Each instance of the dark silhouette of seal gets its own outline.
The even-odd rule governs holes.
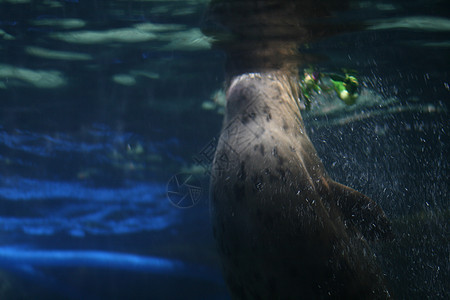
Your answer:
[[[227,92],[227,106],[224,127],[218,145],[212,169],[211,191],[213,231],[218,244],[225,278],[234,299],[310,299],[323,298],[360,299],[383,299],[389,296],[371,250],[366,241],[389,234],[390,226],[381,208],[366,196],[329,178],[305,130],[290,80],[286,75],[277,73],[247,74],[235,78]]]
[[[240,5],[233,1],[231,6],[224,6],[225,1],[217,1],[220,20],[233,30],[240,34],[241,45],[224,47],[231,60],[226,66],[231,78],[227,93],[225,119],[212,166],[210,191],[213,232],[217,242],[226,281],[233,299],[384,299],[390,297],[368,241],[390,235],[390,224],[381,208],[367,196],[334,181],[328,176],[318,155],[305,130],[299,108],[299,92],[296,69],[300,59],[293,49],[298,44],[290,38],[306,28],[293,19],[297,11],[302,17],[315,9],[312,1],[248,1],[242,1],[244,10],[255,9],[255,14],[248,18],[254,26],[252,31],[244,25],[239,13]],[[281,31],[289,47],[285,48],[274,42]],[[251,48],[255,32],[259,42],[255,43],[258,49]]]

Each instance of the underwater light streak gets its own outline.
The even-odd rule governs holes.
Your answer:
[[[161,195],[165,195],[165,186],[157,183],[141,183],[127,182],[128,186],[117,188],[112,188],[90,187],[78,182],[41,180],[18,177],[4,177],[0,182],[0,197],[10,200],[29,200],[50,199],[59,198],[83,200],[90,202],[94,201],[99,202],[109,202],[114,203],[126,201],[136,203],[154,203],[161,206],[166,202],[160,201]]]
[[[36,267],[91,268],[100,268],[112,270],[122,270],[147,273],[157,275],[167,275],[184,278],[194,278],[206,281],[212,283],[221,283],[221,275],[215,270],[199,265],[194,265],[178,260],[152,256],[145,256],[127,253],[111,252],[95,250],[41,250],[27,249],[11,246],[0,247],[0,269],[5,269],[25,275],[43,279],[46,277],[43,273],[35,269]]]
[[[12,205],[16,212],[12,215],[0,216],[0,232],[20,232],[30,235],[44,235],[48,236],[63,232],[68,233],[72,236],[82,237],[88,234],[98,235],[111,234],[125,234],[144,231],[163,230],[177,223],[179,211],[173,208],[165,197],[166,187],[159,183],[144,183],[127,181],[124,186],[112,188],[92,187],[78,182],[41,180],[18,177],[0,177],[0,202],[4,205]],[[31,210],[31,206],[40,208]]]
[[[128,270],[161,273],[170,273],[184,269],[184,263],[174,260],[150,256],[141,256],[137,255],[102,251],[84,251],[62,250],[27,250],[11,247],[0,247],[0,267],[10,267],[28,265],[35,266],[74,267],[78,266],[99,267]]]

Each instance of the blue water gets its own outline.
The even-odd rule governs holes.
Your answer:
[[[224,63],[227,55],[199,30],[209,25],[206,15],[208,1],[11,1],[0,1],[0,299],[229,299],[209,226],[207,158],[202,154],[218,135],[222,121],[221,106],[212,100],[225,81]],[[381,205],[393,223],[396,239],[374,247],[392,293],[398,299],[450,298],[448,279],[450,275],[449,254],[449,138],[448,105],[450,97],[449,55],[450,17],[446,1],[384,2],[356,1],[334,19],[341,23],[365,22],[367,27],[322,38],[301,47],[302,52],[316,57],[314,64],[319,71],[339,73],[344,68],[356,70],[361,84],[360,97],[354,106],[346,106],[334,95],[317,95],[310,110],[303,113],[310,136],[330,175],[338,181],[364,192]],[[176,174],[193,175],[181,194],[195,200],[188,205],[172,191]]]

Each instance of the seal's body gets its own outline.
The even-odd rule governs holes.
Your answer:
[[[224,124],[212,168],[211,191],[213,232],[218,245],[223,267],[224,276],[234,299],[315,299],[319,298],[366,299],[388,298],[389,296],[366,240],[385,234],[389,231],[389,223],[383,212],[372,200],[358,192],[335,182],[329,178],[305,130],[297,104],[298,95],[292,77],[274,72],[259,74],[246,74],[234,78],[227,92],[227,104]]]

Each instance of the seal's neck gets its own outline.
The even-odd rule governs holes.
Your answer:
[[[300,90],[297,76],[290,72],[276,71],[269,71],[261,73],[247,73],[233,78],[227,92],[227,114],[226,119],[230,120],[242,114],[252,114],[257,118],[264,118],[280,124],[295,122],[303,128],[303,123],[300,112],[299,97]]]

